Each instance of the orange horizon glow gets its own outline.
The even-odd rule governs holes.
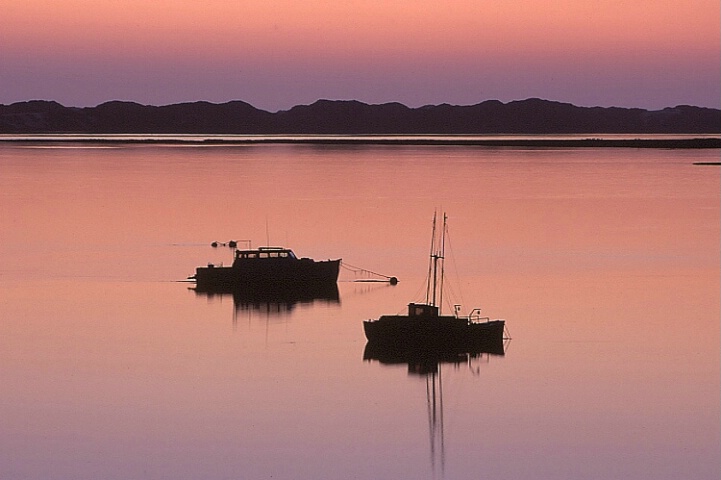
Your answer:
[[[508,84],[501,70],[510,69],[506,75],[521,76],[536,70],[548,79],[578,71],[580,77],[594,77],[598,70],[629,66],[650,77],[664,76],[659,64],[671,71],[690,70],[695,64],[712,85],[711,73],[721,68],[721,7],[716,0],[691,0],[680,5],[675,2],[604,0],[566,0],[510,2],[464,0],[444,3],[428,0],[353,1],[341,2],[322,0],[299,2],[289,0],[236,2],[223,0],[93,1],[9,0],[4,2],[0,38],[0,58],[8,71],[0,74],[3,88],[14,79],[21,81],[23,69],[51,76],[52,69],[85,72],[96,77],[114,71],[123,76],[129,72],[171,77],[192,70],[218,76],[235,67],[239,81],[252,76],[254,84],[268,83],[259,76],[297,76],[316,84],[315,76],[373,74],[381,83],[386,78],[406,78],[420,72],[440,75],[451,65],[454,76],[477,80],[480,72],[494,72],[495,84]],[[351,91],[340,82],[325,90]],[[407,80],[399,80],[399,89]]]
[[[266,6],[265,2],[162,1],[150,2],[135,0],[108,3],[73,0],[60,3],[46,0],[26,1],[11,0],[3,6],[3,50],[21,49],[34,54],[68,51],[94,52],[112,56],[117,52],[178,54],[214,53],[228,55],[251,48],[264,50],[284,49],[305,54],[325,52],[337,57],[379,51],[409,55],[414,53],[463,55],[471,53],[516,52],[616,52],[621,45],[628,51],[670,50],[719,51],[719,18],[708,18],[709,4],[718,6],[716,1],[696,0],[687,2],[679,9],[675,4],[638,1],[630,4],[617,1],[591,2],[560,0],[549,2],[505,3],[484,9],[484,2],[464,1],[447,5],[424,0],[413,3],[413,9],[404,1],[384,2],[381,7],[373,2],[308,2],[278,1]]]

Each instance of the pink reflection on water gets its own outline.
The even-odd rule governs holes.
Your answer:
[[[522,150],[453,148],[326,148],[296,147],[63,149],[42,151],[4,147],[0,148],[0,361],[2,367],[0,476],[29,478],[70,477],[166,478],[253,477],[431,477],[425,379],[407,375],[407,369],[363,362],[362,319],[401,311],[423,291],[432,211],[441,206],[450,213],[449,279],[465,308],[480,305],[488,315],[505,318],[513,339],[504,355],[481,365],[477,376],[465,368],[444,368],[445,478],[493,475],[509,478],[714,478],[718,475],[719,416],[719,171],[690,166],[705,152],[610,150]],[[205,298],[179,283],[199,265],[231,258],[228,251],[209,248],[210,241],[249,238],[259,245],[286,244],[305,257],[336,258],[401,279],[397,287],[339,282],[339,302],[303,302],[275,311],[238,307],[232,297]]]

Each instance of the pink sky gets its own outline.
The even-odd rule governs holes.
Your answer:
[[[90,106],[117,99],[157,105],[199,100],[222,102],[237,99],[271,111],[324,99],[356,99],[369,103],[396,101],[412,106],[443,103],[472,104],[491,99],[507,101],[536,97],[588,106],[617,106],[655,109],[683,104],[721,108],[721,7],[718,0],[528,0],[524,1],[454,0],[443,2],[436,0],[153,0],[3,0],[0,21],[0,103],[47,98],[71,106]]]

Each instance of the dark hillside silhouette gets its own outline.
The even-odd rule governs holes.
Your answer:
[[[183,103],[163,106],[147,106],[132,102],[113,101],[86,108],[66,107],[54,101],[29,101],[0,106],[0,133],[11,134],[73,133],[90,134],[111,134],[115,133],[158,134],[574,134],[614,133],[637,134],[668,133],[688,134],[721,133],[721,110],[682,105],[655,111],[633,108],[580,107],[570,104],[532,98],[508,103],[492,100],[469,106],[456,106],[445,104],[410,108],[399,103],[371,105],[356,101],[320,100],[312,104],[295,106],[289,110],[273,113],[258,109],[245,102],[239,101],[217,104],[206,102]]]

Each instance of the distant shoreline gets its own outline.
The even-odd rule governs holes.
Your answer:
[[[63,137],[50,136],[46,138],[24,138],[20,137],[4,138],[0,137],[0,144],[38,144],[42,145],[55,144],[86,144],[119,145],[125,144],[160,145],[215,145],[220,146],[268,144],[308,145],[362,145],[415,146],[459,146],[537,148],[645,148],[668,149],[721,149],[721,137],[707,138],[663,139],[605,139],[599,138],[577,139],[495,139],[439,137],[427,138],[415,138],[407,136],[391,137],[387,136],[379,137],[372,136],[326,137],[321,136],[290,138],[289,137],[257,136],[246,138],[162,138],[131,138],[125,137],[121,138]]]
[[[284,138],[313,138],[292,143],[351,143],[337,138],[352,136],[355,144],[447,144],[493,146],[593,146],[645,147],[649,144],[610,143],[606,140],[648,139],[650,134],[662,139],[721,136],[721,109],[682,105],[656,110],[610,107],[580,107],[566,103],[530,98],[506,103],[495,100],[487,100],[474,105],[462,106],[443,104],[411,108],[399,103],[369,104],[353,100],[319,100],[309,105],[298,105],[284,111],[266,112],[240,100],[220,104],[197,102],[158,106],[151,106],[122,101],[111,101],[92,107],[66,107],[53,101],[32,101],[0,106],[0,134],[21,136],[50,135],[103,136],[110,139],[114,134],[129,136],[144,135],[149,138],[160,135],[216,137],[241,135],[254,137],[277,136]],[[560,139],[585,141],[575,143],[548,143]],[[529,136],[538,136],[544,143],[529,143]],[[428,141],[445,135],[451,136],[452,140]],[[667,145],[658,148],[706,148]],[[514,135],[522,137],[523,142],[515,142]],[[235,143],[262,143],[246,141],[238,142],[230,138]],[[404,136],[414,139],[399,141]],[[495,142],[501,136],[504,143]]]

